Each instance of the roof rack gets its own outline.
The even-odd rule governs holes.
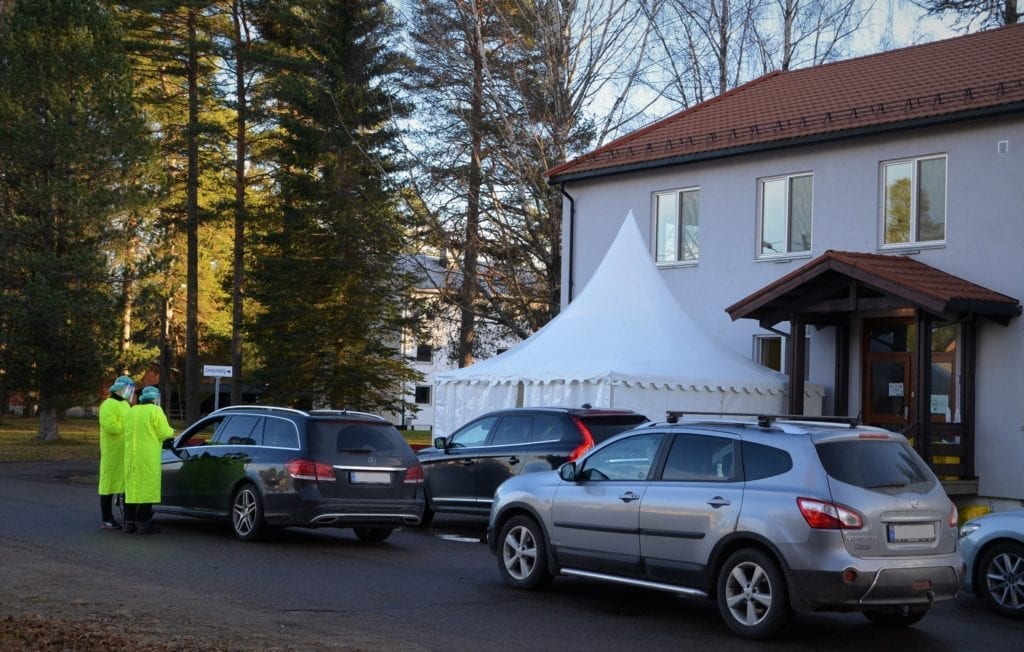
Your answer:
[[[243,405],[231,405],[218,408],[215,412],[220,412],[238,410],[271,410],[288,412],[296,414],[306,414],[305,412],[292,408],[278,406],[264,405]]]
[[[676,423],[685,416],[713,416],[723,418],[737,417],[756,418],[758,427],[766,428],[776,421],[796,421],[845,424],[852,428],[860,424],[859,417],[841,416],[784,415],[778,415],[759,413],[743,413],[688,411],[680,411],[668,410],[666,420],[670,423]]]

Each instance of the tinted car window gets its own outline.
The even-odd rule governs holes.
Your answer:
[[[634,414],[632,415],[591,415],[579,417],[580,421],[584,424],[596,443],[601,443],[620,433],[624,432],[648,421],[643,415]]]
[[[450,441],[449,446],[455,448],[477,446],[483,445],[488,435],[494,427],[498,420],[498,417],[488,417],[471,423],[453,434]]]
[[[858,439],[823,443],[815,446],[825,471],[832,477],[842,482],[869,489],[915,490],[926,491],[934,481],[924,464],[913,452],[908,445],[900,441],[882,440],[862,440]]]
[[[290,421],[284,419],[274,418],[267,418],[264,425],[263,440],[263,446],[268,447],[294,449],[298,449],[297,433],[294,424]]]
[[[743,457],[743,469],[744,479],[748,481],[758,480],[783,474],[792,469],[793,465],[792,459],[789,453],[783,450],[765,445],[748,442],[743,442],[741,446]]]
[[[543,442],[558,441],[562,439],[565,431],[562,419],[558,417],[549,415],[538,415],[533,418],[532,438],[532,442]]]
[[[533,418],[532,416],[520,416],[507,416],[502,418],[490,442],[491,445],[500,446],[507,445],[524,444],[529,443]]]
[[[682,434],[675,437],[670,450],[662,476],[662,480],[687,481],[703,481],[726,482],[735,480],[735,465],[734,440],[718,437]]]
[[[404,443],[400,434],[391,424],[385,423],[376,424],[361,422],[314,422],[309,425],[310,435],[310,447],[313,452],[325,454],[353,452],[395,453],[401,451],[400,443]]]
[[[253,445],[257,443],[253,433],[261,417],[245,415],[236,415],[227,418],[223,426],[216,433],[212,443],[222,445]]]
[[[658,451],[663,435],[658,432],[625,438],[597,451],[585,460],[580,476],[586,480],[642,480],[648,477]]]

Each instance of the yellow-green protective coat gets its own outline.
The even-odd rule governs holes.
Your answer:
[[[124,472],[124,453],[125,449],[124,422],[131,406],[127,401],[108,397],[101,404],[99,411],[100,440],[100,465],[98,491],[100,495],[118,494],[124,492],[125,477]]]
[[[125,423],[125,502],[134,504],[149,503],[159,503],[161,499],[161,454],[163,441],[173,436],[173,430],[160,406],[152,403],[136,404],[129,410]]]

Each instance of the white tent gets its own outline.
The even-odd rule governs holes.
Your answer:
[[[747,359],[710,337],[689,317],[665,286],[630,212],[596,272],[578,297],[558,316],[519,345],[495,357],[459,370],[435,374],[435,433],[450,434],[456,427],[489,410],[518,406],[579,406],[587,402],[595,407],[631,408],[653,419],[663,419],[667,410],[776,413],[786,412],[787,377]],[[805,401],[808,414],[820,409],[821,389],[808,385]]]

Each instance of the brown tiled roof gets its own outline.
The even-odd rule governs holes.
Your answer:
[[[902,302],[907,307],[918,307],[940,318],[953,319],[971,315],[987,316],[1003,323],[1022,312],[1019,301],[933,267],[907,256],[837,251],[830,250],[806,264],[727,308],[726,312],[734,319],[753,318],[774,323],[789,317],[781,317],[791,310],[798,313],[813,312],[815,303],[836,299],[849,301],[856,298],[850,296],[850,279],[877,296],[890,297]],[[850,310],[856,310],[851,301]]]
[[[974,34],[804,69],[771,73],[616,140],[600,148],[549,170],[546,174],[553,181],[606,174],[744,152],[753,149],[783,146],[919,124],[931,124],[1001,111],[1024,111],[1024,23]]]

